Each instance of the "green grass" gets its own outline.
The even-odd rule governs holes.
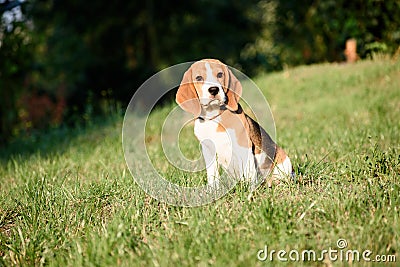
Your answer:
[[[272,107],[277,129],[277,141],[289,153],[296,170],[296,182],[283,184],[270,188],[262,187],[257,190],[252,200],[247,200],[247,190],[239,185],[225,197],[209,205],[196,208],[186,208],[169,206],[147,196],[135,183],[125,165],[121,142],[122,118],[117,116],[104,123],[91,125],[85,129],[59,129],[47,134],[14,143],[0,153],[0,265],[99,266],[264,266],[271,263],[257,260],[257,252],[267,245],[269,250],[310,250],[337,249],[336,243],[339,238],[347,239],[349,249],[362,251],[371,250],[373,255],[394,255],[400,263],[400,63],[387,61],[365,61],[352,65],[334,65],[328,64],[302,67],[257,77],[255,81],[263,91]],[[337,261],[331,263],[327,258],[322,262],[288,262],[289,265],[347,265],[351,263]],[[162,120],[165,108],[152,113],[153,120]],[[376,263],[359,262],[353,265],[375,265]],[[275,256],[273,265],[283,264]],[[197,144],[192,142],[193,149],[198,149]]]

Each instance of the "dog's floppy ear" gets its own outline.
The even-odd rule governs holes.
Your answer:
[[[176,97],[176,101],[182,109],[188,112],[193,114],[196,117],[200,115],[201,109],[200,104],[196,90],[191,77],[192,75],[192,71],[190,67],[185,73],[182,80],[177,92]]]
[[[227,68],[228,76],[227,74],[228,82],[225,84],[228,84],[227,89],[227,106],[229,110],[236,111],[238,108],[238,103],[242,94],[242,86],[239,80],[233,75],[232,71]]]

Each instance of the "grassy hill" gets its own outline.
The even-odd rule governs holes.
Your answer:
[[[340,261],[349,250],[370,251],[369,258],[378,261],[377,254],[381,259],[400,261],[400,62],[384,61],[366,61],[351,65],[336,65],[328,64],[300,67],[257,77],[253,80],[262,89],[272,108],[277,129],[277,141],[289,153],[296,170],[296,182],[283,184],[271,188],[259,187],[251,201],[247,200],[247,190],[239,185],[225,197],[212,204],[196,208],[173,207],[159,202],[146,195],[135,183],[126,167],[121,142],[122,117],[113,115],[108,121],[91,125],[84,129],[58,129],[46,134],[33,136],[28,140],[16,142],[0,153],[0,265],[99,266],[181,266],[265,266],[270,260],[261,261],[256,257],[270,256],[271,250],[274,265],[280,264],[277,251],[286,250],[280,256],[287,259],[291,265],[347,265],[346,260]],[[316,260],[311,253],[304,263],[292,261],[296,256],[295,249],[302,257],[302,252],[316,251]],[[336,261],[322,250],[336,250],[340,259]],[[357,265],[370,265],[374,263],[361,260]],[[152,115],[162,118],[162,109]]]

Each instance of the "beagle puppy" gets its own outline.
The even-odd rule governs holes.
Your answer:
[[[242,92],[242,85],[224,63],[214,59],[206,59],[195,62],[185,73],[176,95],[176,101],[182,109],[193,114],[195,118],[194,132],[201,144],[203,157],[206,165],[208,185],[218,187],[219,173],[219,166],[221,166],[237,179],[250,182],[254,185],[260,176],[263,181],[267,181],[269,186],[275,181],[279,182],[279,179],[293,176],[293,171],[291,161],[284,151],[276,144],[262,127],[245,113],[239,103]]]

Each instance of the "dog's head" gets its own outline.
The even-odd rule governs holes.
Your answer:
[[[222,105],[233,111],[238,110],[238,103],[242,93],[242,87],[239,81],[232,73],[227,66],[218,60],[212,59],[205,59],[196,62],[186,71],[176,95],[176,102],[180,105],[182,109],[197,116],[201,113],[201,109],[205,107],[209,109],[219,109]]]

